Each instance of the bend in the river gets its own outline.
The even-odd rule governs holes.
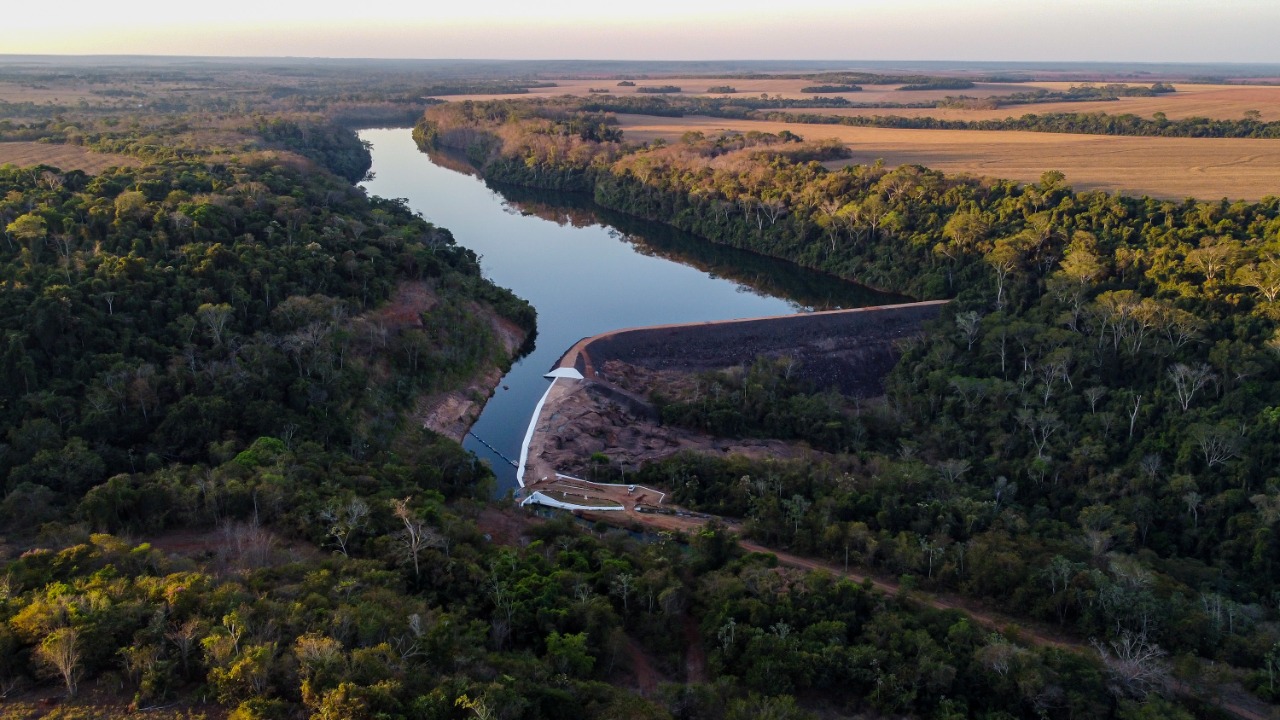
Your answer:
[[[516,458],[533,409],[547,387],[543,376],[569,347],[582,338],[619,328],[779,315],[818,309],[899,303],[902,297],[880,293],[787,263],[712,244],[657,224],[644,222],[597,208],[586,197],[504,188],[500,193],[452,162],[440,164],[418,150],[407,129],[363,130],[360,137],[372,143],[374,179],[363,184],[371,194],[407,200],[409,207],[453,233],[458,243],[481,255],[484,275],[533,303],[539,317],[535,350],[512,366],[472,430],[505,456]],[[463,445],[492,464],[502,490],[516,488],[515,468],[470,436]]]

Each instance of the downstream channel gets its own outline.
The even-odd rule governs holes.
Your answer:
[[[430,157],[418,150],[407,129],[362,130],[360,137],[372,143],[374,178],[362,185],[373,195],[407,199],[409,207],[434,224],[451,230],[457,242],[480,255],[484,275],[528,300],[537,310],[538,332],[534,350],[511,367],[472,430],[508,458],[517,458],[531,412],[548,385],[543,376],[565,350],[583,337],[625,327],[744,318],[902,302],[905,298],[879,292],[776,260],[712,245],[659,224],[647,223],[594,206],[589,198],[562,193],[539,193],[517,188],[493,188],[470,172],[463,161],[445,156]],[[471,436],[463,445],[491,463],[501,492],[516,487],[515,468]]]

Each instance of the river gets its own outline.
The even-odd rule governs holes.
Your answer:
[[[779,261],[707,243],[659,224],[641,222],[594,206],[587,198],[565,194],[536,193],[516,188],[493,189],[454,159],[434,159],[419,151],[407,129],[362,130],[359,137],[372,143],[374,178],[362,184],[371,194],[408,200],[408,206],[436,225],[450,229],[458,243],[479,254],[485,276],[529,301],[537,309],[538,332],[534,350],[512,366],[471,431],[510,458],[517,458],[530,415],[549,382],[542,377],[566,349],[581,338],[624,327],[756,317],[832,308],[877,305],[903,301],[901,297],[881,293]],[[501,492],[516,487],[515,468],[471,436],[463,445],[491,463]]]

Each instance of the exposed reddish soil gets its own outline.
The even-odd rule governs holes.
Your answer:
[[[405,329],[423,327],[421,315],[435,306],[438,300],[436,295],[425,281],[408,281],[400,284],[388,303],[369,313],[368,318],[371,323],[384,327],[387,331],[392,333]]]
[[[628,636],[627,651],[636,689],[641,695],[648,696],[654,694],[660,682],[668,682],[666,678],[656,670],[647,652],[635,639]]]
[[[465,387],[419,398],[413,414],[427,428],[460,442],[481,412],[484,402],[492,393],[504,374],[503,368],[494,366],[477,376]],[[432,287],[425,281],[401,282],[390,302],[366,316],[369,324],[389,334],[423,326],[422,314],[434,307],[438,299]],[[473,304],[472,311],[488,320],[494,336],[508,357],[513,357],[525,341],[525,332],[511,321],[500,316],[489,307]]]
[[[692,616],[687,616],[683,626],[686,649],[685,663],[686,667],[686,682],[693,683],[703,683],[707,682],[706,662],[705,649],[703,648],[698,627]]]
[[[494,543],[507,546],[518,546],[522,544],[521,540],[532,526],[542,523],[541,519],[526,512],[509,509],[501,509],[491,505],[486,505],[475,520],[480,531],[488,535]]]
[[[43,164],[59,168],[64,171],[81,170],[89,174],[97,174],[110,167],[136,167],[142,164],[137,158],[109,153],[97,153],[83,147],[74,145],[31,142],[0,142],[0,165],[11,163],[20,167],[25,167]]]

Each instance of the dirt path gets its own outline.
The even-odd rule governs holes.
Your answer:
[[[635,681],[636,687],[640,694],[644,696],[650,696],[656,691],[659,683],[666,682],[666,678],[655,669],[645,649],[633,638],[628,636],[627,651]]]
[[[692,616],[686,616],[683,627],[686,649],[685,663],[686,667],[686,683],[707,683],[706,660],[705,650],[702,645],[699,629]]]
[[[1018,638],[1025,643],[1061,649],[1093,656],[1095,652],[1090,645],[1044,626],[989,610],[970,600],[953,596],[938,596],[913,592],[906,596],[908,600],[922,606],[942,610],[956,610],[964,613],[980,626],[998,632],[1014,629]],[[1196,688],[1175,680],[1171,689],[1180,696],[1198,699],[1243,720],[1275,720],[1280,717],[1280,708],[1268,705],[1238,688]],[[740,537],[737,543],[746,551],[773,554],[782,566],[805,570],[824,571],[860,583],[869,581],[874,588],[888,595],[899,595],[903,590],[899,583],[862,572],[846,571],[837,564],[805,557],[782,551]],[[724,518],[661,515],[638,513],[595,513],[590,517],[610,523],[637,524],[658,530],[694,531],[714,519],[718,519],[733,530],[740,526]],[[685,622],[686,663],[689,682],[705,682],[705,659],[696,626],[691,619]]]
[[[988,629],[1002,632],[1015,627],[1018,636],[1030,643],[1074,650],[1087,650],[1087,646],[1073,642],[1042,627],[1028,626],[1025,620],[1019,621],[1004,615],[975,607],[974,603],[959,598],[933,595],[924,596],[914,592],[909,598],[918,604],[942,610],[958,610],[968,615],[978,624]],[[874,588],[886,594],[895,595],[901,591],[901,584],[852,571],[846,571],[834,563],[807,558],[771,548],[740,538],[738,543],[743,549],[753,552],[773,554],[782,566],[815,571],[820,570],[861,583],[868,580]]]

